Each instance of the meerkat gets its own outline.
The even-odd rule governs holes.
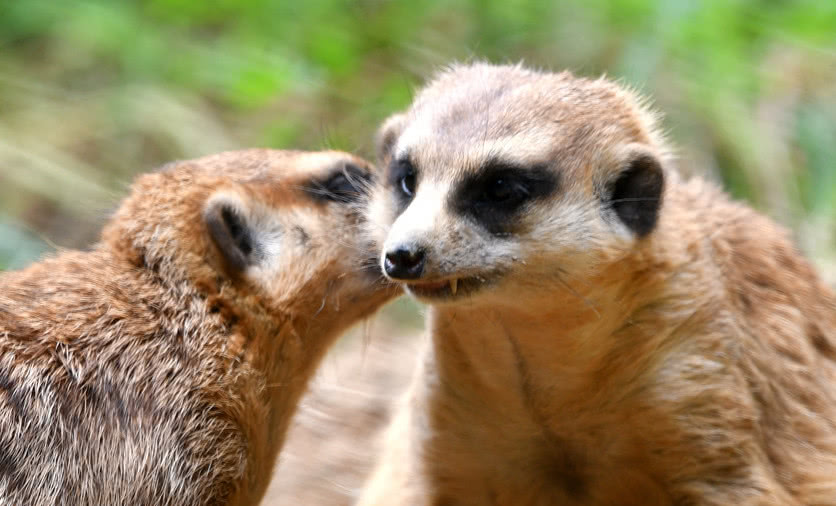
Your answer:
[[[404,404],[391,425],[387,448],[359,503],[363,505],[626,505],[630,504],[783,505],[836,504],[836,299],[780,227],[701,180],[680,177],[656,116],[637,94],[608,80],[479,63],[452,66],[420,91],[409,109],[386,120],[379,134],[379,155],[387,174],[372,195],[369,221],[386,275],[429,306],[427,324],[431,338]]]
[[[0,505],[255,505],[263,495],[294,408],[324,351],[346,327],[371,314],[396,293],[368,263],[373,251],[358,232],[364,191],[372,175],[368,163],[345,153],[246,150],[175,163],[139,178],[90,251],[64,251],[20,271],[0,275]]]

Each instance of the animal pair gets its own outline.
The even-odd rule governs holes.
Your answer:
[[[379,158],[386,176],[371,184],[368,206],[351,202],[369,171],[357,160],[334,154],[226,154],[142,177],[92,253],[68,253],[0,279],[1,403],[0,494],[26,502],[244,504],[259,499],[294,405],[325,347],[340,330],[396,293],[359,265],[374,254],[387,276],[430,305],[428,347],[361,504],[828,504],[836,501],[836,299],[779,227],[700,180],[682,181],[652,112],[634,94],[606,80],[590,80],[510,66],[454,65],[422,90],[408,111],[390,118],[379,133]]]

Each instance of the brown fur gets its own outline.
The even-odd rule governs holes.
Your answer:
[[[389,120],[380,132],[383,164],[408,155],[418,174],[414,200],[400,210],[396,204],[397,182],[379,186],[371,207],[372,232],[383,247],[419,240],[428,249],[425,273],[407,288],[420,296],[419,284],[471,277],[469,291],[456,297],[428,297],[431,342],[404,406],[390,429],[387,449],[359,504],[496,505],[583,504],[699,504],[820,505],[836,503],[836,299],[780,227],[699,180],[681,181],[651,113],[633,94],[604,79],[590,80],[511,67],[478,64],[454,67],[429,84],[408,111]],[[546,164],[561,180],[555,193],[522,209],[511,233],[494,237],[454,212],[452,187],[494,158],[511,157],[516,165]],[[639,152],[663,170],[665,184],[657,223],[647,235],[637,236],[623,225],[607,202],[608,190],[633,158]]]
[[[261,499],[294,408],[323,353],[336,336],[354,322],[371,314],[395,292],[362,266],[368,247],[357,239],[358,205],[319,201],[302,188],[349,163],[368,170],[367,163],[341,152],[314,153],[248,150],[177,163],[137,179],[130,194],[102,232],[102,240],[88,252],[65,251],[22,270],[0,275],[0,502],[5,504],[128,505],[255,504]],[[203,214],[209,200],[220,197],[239,203],[247,216],[276,233],[265,261],[242,272],[230,268],[207,232]]]

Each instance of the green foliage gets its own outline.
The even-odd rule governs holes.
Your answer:
[[[732,191],[803,233],[805,223],[823,223],[834,229],[836,209],[836,2],[809,0],[786,2],[770,0],[587,0],[583,1],[485,0],[466,1],[320,0],[297,2],[282,0],[145,0],[25,0],[0,4],[0,210],[30,224],[46,223],[51,216],[80,216],[110,206],[132,175],[170,160],[246,146],[349,149],[370,156],[374,131],[383,118],[408,104],[415,88],[438,67],[454,60],[485,58],[495,61],[515,61],[588,75],[608,74],[647,93],[666,115],[665,125],[681,153],[683,170],[714,173]],[[63,226],[49,236],[61,245],[80,246],[91,234]],[[832,233],[826,248],[817,243],[815,251],[836,251]]]
[[[24,231],[7,223],[0,217],[0,271],[6,270],[17,269],[23,267],[33,259],[39,257],[48,250],[46,244],[36,239]]]

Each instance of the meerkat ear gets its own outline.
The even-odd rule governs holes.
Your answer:
[[[257,258],[257,249],[256,235],[244,212],[241,204],[236,198],[225,195],[219,195],[212,198],[205,207],[203,217],[209,235],[221,253],[228,266],[236,272],[245,270],[248,266],[255,265]]]
[[[378,131],[376,138],[376,148],[378,160],[383,167],[389,163],[392,153],[394,147],[398,137],[403,130],[406,123],[406,113],[397,113],[389,117]]]
[[[664,174],[661,164],[656,156],[643,147],[636,147],[628,151],[628,155],[621,171],[611,186],[610,199],[610,205],[622,222],[639,237],[643,237],[650,233],[655,227],[662,202],[664,186]]]

